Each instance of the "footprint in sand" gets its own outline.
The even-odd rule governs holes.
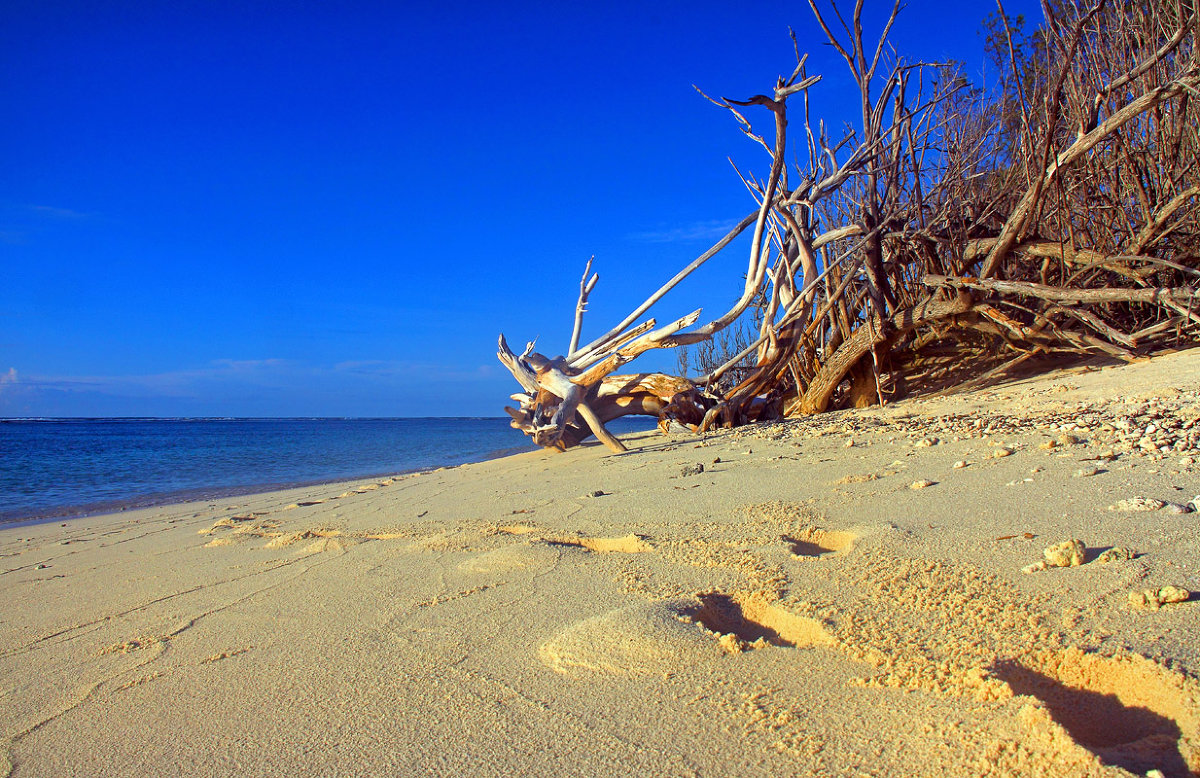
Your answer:
[[[855,533],[844,531],[829,531],[810,526],[801,528],[793,534],[781,536],[781,540],[787,543],[792,556],[797,559],[822,557],[830,554],[841,556],[849,553],[858,537]]]
[[[1200,683],[1140,656],[1104,657],[1073,648],[1058,651],[1047,651],[1014,661],[999,662],[989,670],[990,677],[1005,682],[1013,694],[1034,697],[1041,705],[1025,713],[1025,723],[1033,728],[1061,727],[1070,738],[1099,757],[1101,761],[1141,775],[1157,769],[1167,776],[1185,776],[1200,773]]]
[[[301,549],[297,554],[313,554],[336,551],[344,551],[355,545],[355,541],[348,538],[338,537],[320,537],[312,543]]]
[[[619,675],[643,675],[659,673],[767,645],[801,647],[832,645],[833,639],[817,621],[794,615],[760,595],[733,596],[715,592],[689,598],[634,605],[578,622],[539,647],[539,656],[552,670],[569,675],[600,673]]]
[[[693,600],[677,600],[633,605],[575,623],[541,646],[538,652],[542,661],[554,671],[571,676],[583,676],[597,673],[615,675],[645,675],[656,674],[720,657],[721,653],[714,641],[696,626],[680,619],[681,614],[697,605]]]
[[[257,521],[260,517],[256,514],[249,514],[223,518],[214,523],[210,528],[199,530],[198,535],[211,535],[222,529],[232,530],[203,544],[205,548],[214,548],[234,545],[239,540],[249,537],[276,537],[279,533],[275,530],[279,523],[272,521]]]
[[[412,533],[400,531],[401,532],[375,532],[358,535],[366,540],[385,540],[406,539],[412,537]]]
[[[501,533],[512,535],[524,535],[536,532],[538,528],[534,526],[523,524],[516,524],[512,525],[506,525],[495,528]]]
[[[821,518],[805,506],[783,502],[773,501],[765,503],[745,506],[742,510],[749,522],[771,532],[783,532],[777,536],[785,543],[794,559],[822,557],[828,555],[843,556],[850,552],[860,537],[856,532],[827,530],[817,525]]]
[[[1158,769],[1164,776],[1200,775],[1200,681],[1138,655],[1103,656],[1074,647],[1031,650],[1030,641],[1052,645],[1061,638],[1043,627],[1045,616],[1007,581],[985,575],[968,565],[924,559],[867,555],[838,563],[845,577],[865,599],[856,613],[843,615],[843,624],[836,628],[839,646],[852,657],[877,664],[884,672],[865,686],[901,688],[961,696],[992,704],[1017,697],[1020,723],[1029,731],[1026,740],[1003,743],[1004,770],[1046,758],[1060,764],[1069,759],[1076,769],[1098,774],[1103,763],[1142,775]]]
[[[638,553],[653,552],[653,547],[644,537],[633,534],[621,537],[605,538],[565,537],[548,538],[545,542],[552,545],[581,548],[587,551],[602,553]]]
[[[351,539],[340,537],[341,533],[337,530],[311,529],[280,535],[275,537],[264,545],[263,549],[275,549],[287,547],[306,540],[314,540],[314,542],[301,549],[300,553],[316,553],[328,550],[345,550],[355,543]]]
[[[197,534],[206,535],[211,534],[220,529],[229,528],[237,528],[245,522],[252,521],[258,518],[258,515],[253,513],[244,515],[236,515],[219,519],[210,527],[205,529],[199,530]]]
[[[749,648],[760,648],[768,645],[793,647],[832,646],[836,642],[818,621],[793,614],[760,594],[730,595],[719,592],[698,594],[699,606],[681,612],[681,616],[691,619],[719,637],[718,641],[723,649],[730,653],[738,653]]]

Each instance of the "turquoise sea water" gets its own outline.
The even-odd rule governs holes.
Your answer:
[[[510,427],[507,418],[396,418],[388,419],[70,419],[0,420],[0,522],[85,515],[126,508],[245,493],[303,484],[413,471],[466,463],[533,449],[525,436]],[[609,425],[615,434],[654,426],[651,418],[621,419]]]

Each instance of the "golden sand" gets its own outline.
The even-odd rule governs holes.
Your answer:
[[[1187,352],[1132,366],[1049,376],[960,396],[699,436],[684,432],[633,437],[627,456],[588,446],[562,454],[536,453],[432,472],[0,530],[4,608],[0,642],[0,775],[651,775],[768,776],[791,775],[1188,775],[1200,771],[1200,580],[1200,532],[1187,504],[1200,490],[1200,469],[1187,453],[1200,412],[1200,353]],[[1152,417],[1178,441],[1140,438],[1139,419]],[[703,462],[704,472],[684,478],[681,469]]]

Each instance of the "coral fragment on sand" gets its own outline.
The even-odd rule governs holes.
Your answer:
[[[1153,498],[1149,498],[1138,496],[1121,500],[1114,504],[1109,506],[1109,510],[1125,512],[1132,512],[1153,511],[1162,509],[1166,504],[1164,501]]]
[[[1097,557],[1096,561],[1102,564],[1107,564],[1120,561],[1126,561],[1134,558],[1135,554],[1130,550],[1123,547],[1117,546],[1109,549],[1103,552]]]
[[[1049,547],[1043,550],[1043,555],[1047,565],[1054,567],[1070,567],[1082,565],[1085,560],[1085,547],[1082,541],[1075,539],[1071,539]]]
[[[1170,585],[1159,588],[1129,592],[1129,601],[1131,606],[1136,609],[1158,611],[1163,605],[1184,602],[1191,598],[1191,592],[1181,587]]]

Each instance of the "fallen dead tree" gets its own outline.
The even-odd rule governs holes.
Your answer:
[[[1016,364],[1035,354],[1104,354],[1125,359],[1196,339],[1200,310],[1194,299],[1200,270],[1200,150],[1196,104],[1200,96],[1197,8],[1184,0],[1145,4],[1065,2],[1029,35],[1001,12],[989,19],[993,62],[1004,75],[1001,90],[987,96],[947,65],[889,58],[886,40],[900,7],[897,2],[874,45],[866,45],[860,0],[847,19],[833,6],[841,37],[811,0],[817,23],[848,65],[862,99],[859,125],[836,141],[810,119],[818,76],[809,76],[797,43],[797,67],[767,95],[717,101],[771,160],[765,178],[738,172],[757,205],[717,244],[686,266],[609,331],[581,347],[582,320],[597,279],[588,263],[581,282],[568,354],[546,358],[531,343],[518,355],[500,338],[498,356],[523,388],[508,411],[515,425],[545,447],[568,448],[593,435],[615,451],[624,447],[603,425],[619,416],[641,413],[703,430],[785,415],[819,413],[839,403],[882,402],[915,368],[914,354],[956,330],[988,338]],[[645,314],[676,286],[749,229],[749,253],[741,294],[725,313],[700,325],[701,310],[661,327]],[[619,375],[615,372],[652,349],[683,348],[708,341],[745,317],[754,306],[757,324],[752,343],[690,377],[659,374]],[[800,142],[789,144],[789,110],[802,116]],[[771,116],[770,132],[757,132],[749,110]],[[966,383],[996,371],[979,369]]]

